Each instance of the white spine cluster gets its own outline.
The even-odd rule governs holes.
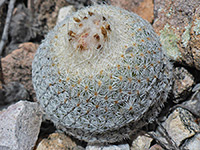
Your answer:
[[[33,83],[37,96],[37,98],[46,113],[51,119],[57,127],[79,139],[92,143],[107,142],[112,143],[129,137],[132,133],[136,133],[141,127],[155,119],[163,104],[166,100],[171,87],[171,66],[163,55],[159,40],[149,23],[133,13],[112,6],[100,5],[96,5],[78,11],[71,16],[67,18],[52,30],[40,46],[35,56],[33,63]]]

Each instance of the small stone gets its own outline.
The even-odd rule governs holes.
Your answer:
[[[62,7],[59,11],[57,20],[57,24],[64,20],[67,16],[76,11],[75,10],[75,9],[73,5],[68,5],[70,6]]]
[[[186,139],[195,135],[195,133],[200,131],[200,127],[196,124],[195,119],[192,114],[188,111],[181,108],[177,108],[169,115],[167,119],[163,124],[164,127],[167,131],[169,135],[175,142],[178,146],[179,146],[182,141]]]
[[[153,139],[148,137],[144,135],[140,136],[138,136],[133,142],[131,148],[131,150],[140,150],[149,149],[150,146]]]
[[[81,147],[76,145],[76,143],[72,141],[69,137],[62,133],[53,133],[49,135],[47,139],[43,139],[39,144],[40,145],[38,145],[36,150],[80,150],[84,148]]]
[[[34,102],[20,101],[10,106],[6,109],[0,112],[0,149],[2,149],[6,148],[12,150],[30,150],[33,148],[38,137],[39,132],[42,119],[42,113],[37,103]]]
[[[176,100],[176,102],[178,102],[188,96],[189,93],[191,92],[193,84],[194,84],[194,78],[185,68],[181,67],[177,67],[176,69],[175,67],[174,75],[175,81],[173,87],[173,91],[174,97]]]
[[[130,148],[128,144],[123,144],[119,145],[115,145],[101,146],[92,146],[88,145],[86,148],[86,150],[130,150]]]
[[[188,65],[197,69],[200,70],[200,14],[200,1],[198,0],[187,1],[183,0],[173,0],[175,1],[168,0],[162,1],[164,0],[155,0],[154,3],[155,7],[155,11],[156,17],[153,25],[155,30],[160,36],[161,42],[165,51],[165,52],[171,59],[179,62],[185,65]]]
[[[19,45],[19,49],[15,50],[11,53],[2,59],[2,69],[4,76],[4,80],[7,85],[9,82],[13,82],[15,81],[21,83],[26,88],[30,95],[32,100],[36,101],[35,94],[32,83],[32,61],[38,46],[39,45],[29,42],[28,43],[24,43]]]
[[[112,5],[120,7],[133,12],[137,14],[143,18],[144,19],[150,22],[152,22],[154,18],[154,5],[152,0],[141,0],[143,1],[139,0],[110,0]]]
[[[197,134],[193,137],[185,142],[182,147],[182,149],[193,150],[200,150],[200,133]]]
[[[152,146],[149,150],[164,150],[160,145],[156,144]]]

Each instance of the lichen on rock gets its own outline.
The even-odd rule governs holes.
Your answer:
[[[163,30],[160,31],[160,39],[164,49],[165,49],[165,54],[169,56],[172,59],[177,61],[181,59],[182,58],[181,53],[179,50],[179,47],[177,45],[178,41],[180,40],[178,36],[173,32],[174,28],[170,28],[169,24],[166,24]]]
[[[32,66],[33,69],[32,74],[34,88],[39,102],[48,117],[53,121],[57,128],[79,139],[92,143],[113,143],[130,137],[131,134],[135,133],[146,124],[153,121],[156,118],[168,96],[169,91],[171,90],[172,66],[164,55],[158,38],[150,24],[137,15],[128,11],[111,6],[103,5],[95,5],[80,10],[68,17],[53,29],[39,47],[34,59]]]
[[[177,0],[173,1],[169,0],[164,1],[160,0],[156,0],[155,3],[155,14],[157,14],[157,17],[156,17],[153,25],[155,30],[160,36],[162,45],[163,45],[165,53],[173,60],[183,64],[191,67],[195,67],[196,69],[200,70],[200,34],[200,2],[199,0],[187,1],[181,0]]]

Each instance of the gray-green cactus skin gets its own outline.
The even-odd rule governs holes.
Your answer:
[[[168,96],[171,87],[172,67],[164,55],[158,38],[150,24],[137,15],[122,9],[111,6],[103,5],[95,5],[80,10],[68,17],[51,31],[39,47],[35,56],[32,66],[33,85],[37,95],[37,99],[46,114],[56,126],[58,129],[79,139],[92,143],[113,143],[130,137],[130,135],[135,133],[145,125],[151,122],[156,118]]]

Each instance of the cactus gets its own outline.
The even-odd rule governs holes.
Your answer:
[[[34,59],[32,67],[33,83],[37,98],[41,106],[46,114],[56,126],[60,130],[77,138],[92,143],[111,143],[123,140],[138,132],[143,126],[153,121],[157,116],[166,100],[171,87],[172,67],[168,60],[164,55],[158,38],[150,24],[137,15],[122,9],[106,5],[95,5],[80,10],[68,17],[54,28],[46,37],[46,38],[39,47]]]

